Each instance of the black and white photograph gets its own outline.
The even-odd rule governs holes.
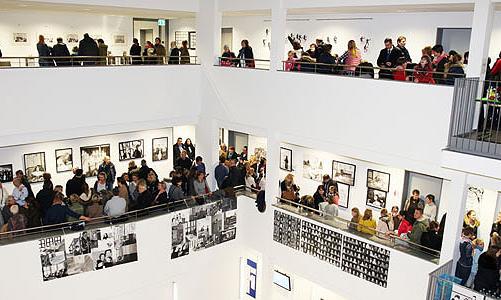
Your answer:
[[[260,161],[263,158],[265,158],[266,160],[267,154],[266,148],[258,147],[254,149],[254,155],[256,159],[256,160]]]
[[[350,189],[351,186],[348,184],[337,182],[338,188],[339,197],[339,201],[338,206],[342,208],[348,208],[349,203]]]
[[[67,172],[72,170],[73,168],[73,153],[72,148],[67,148],[65,149],[59,149],[55,150],[56,164],[56,172],[59,173]]]
[[[450,299],[453,300],[479,300],[490,299],[485,296],[472,290],[466,288],[458,284],[454,284],[452,288],[452,290]]]
[[[280,148],[280,169],[287,171],[292,172],[292,151],[293,150],[281,147]]]
[[[275,210],[274,215],[274,228],[273,239],[277,242],[294,249],[299,250],[300,246],[300,240],[301,220],[293,216]]]
[[[386,207],[386,201],[387,193],[384,191],[368,188],[367,193],[367,199],[366,204],[377,209],[381,209]]]
[[[45,154],[44,152],[39,152],[37,153],[24,154],[24,158],[25,174],[27,177],[29,182],[32,183],[43,182],[43,175],[46,171],[46,167]]]
[[[44,40],[46,44],[50,46],[56,43],[56,39],[53,34],[49,33],[40,33],[35,36],[39,37],[37,36],[42,35],[44,36]]]
[[[28,34],[26,33],[13,33],[13,40],[14,44],[27,44],[28,42]]]
[[[381,190],[382,191],[389,192],[390,180],[390,174],[388,173],[383,172],[370,169],[368,169],[367,174],[367,187],[373,189]]]
[[[189,49],[191,50],[195,50],[197,46],[197,33],[193,31],[189,32],[188,33]]]
[[[347,184],[354,187],[355,183],[356,165],[342,162],[338,161],[333,161],[332,164],[332,179],[337,182]]]
[[[144,158],[144,142],[141,138],[141,140],[137,140],[122,142],[119,143],[119,160],[122,161],[135,159]]]
[[[115,45],[124,45],[125,43],[126,38],[124,34],[115,34],[113,37],[113,41]]]
[[[303,176],[304,178],[320,182],[322,182],[322,178],[325,173],[324,168],[324,164],[322,160],[314,155],[311,154],[307,152],[304,153],[303,162]]]
[[[223,205],[222,201],[217,201],[211,203],[175,212],[172,219],[172,245],[171,259],[173,259],[188,255],[194,251],[198,251],[220,244],[220,243],[232,240],[236,237],[236,206],[232,210],[232,201],[228,201]],[[224,212],[223,207],[229,209]]]
[[[99,166],[103,161],[106,156],[110,157],[110,144],[104,144],[102,145],[90,146],[82,147],[80,148],[81,156],[81,166],[84,173],[86,177],[90,177],[97,176]]]
[[[168,137],[162,137],[158,138],[153,138],[152,141],[152,160],[155,161],[160,161],[167,160],[168,158],[168,145],[169,147],[168,141]]]
[[[75,33],[69,33],[71,34],[67,34],[67,37],[66,42],[69,44],[75,44],[79,42],[79,35]]]
[[[54,236],[39,240],[39,250],[41,263],[42,267],[42,271],[43,281],[49,281],[57,278],[61,278],[67,276],[67,267],[65,249],[65,245],[64,241],[63,236]]]
[[[14,181],[13,180],[13,166],[12,164],[9,164],[5,165],[0,165],[0,183],[5,183]]]

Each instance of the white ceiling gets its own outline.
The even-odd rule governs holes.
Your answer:
[[[46,3],[30,1],[4,0],[0,0],[0,11],[21,10],[60,12],[73,12],[104,15],[130,16],[140,18],[164,18],[168,19],[185,18],[195,18],[195,13],[191,12],[173,11],[149,9],[143,9],[108,6],[87,5],[65,4]]]
[[[442,4],[438,5],[397,5],[375,6],[362,6],[350,7],[346,6],[342,7],[309,8],[288,9],[288,15],[301,15],[324,14],[339,14],[362,13],[405,13],[428,12],[464,12],[473,11],[473,4]]]

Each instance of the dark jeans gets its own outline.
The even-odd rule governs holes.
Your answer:
[[[456,267],[455,276],[461,279],[461,283],[460,284],[464,286],[466,283],[470,275],[472,266],[465,266],[461,264],[458,262],[456,265]]]

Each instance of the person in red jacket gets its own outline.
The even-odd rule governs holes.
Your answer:
[[[404,211],[401,211],[398,216],[398,217],[401,221],[399,226],[398,229],[398,236],[401,237],[402,235],[407,233],[411,231],[413,226],[412,227],[412,223],[408,220],[407,215],[408,214]]]
[[[432,66],[431,59],[428,55],[424,55],[423,57],[422,55],[420,62],[414,69],[413,78],[414,76],[414,82],[417,83],[422,83],[435,84],[435,81],[433,77],[433,70]]]

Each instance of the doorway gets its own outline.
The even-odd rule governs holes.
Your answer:
[[[169,21],[165,19],[165,25],[159,25],[159,19],[135,18],[133,18],[133,37],[138,39],[138,40],[143,48],[147,40],[153,43],[156,37],[160,37],[164,46],[168,48]]]
[[[224,49],[224,45],[228,45],[230,48],[230,50],[234,52],[233,45],[233,28],[222,28],[221,31],[221,53],[223,53]]]
[[[448,52],[451,50],[454,50],[462,55],[467,51],[469,51],[471,35],[472,28],[437,28],[437,36],[436,43],[442,45],[445,51]]]
[[[248,134],[238,132],[234,131],[229,131],[228,134],[228,147],[233,146],[235,147],[235,151],[239,154],[243,147],[248,145],[248,141],[249,139]]]
[[[140,36],[139,41],[140,39],[140,45],[145,45],[146,43],[146,41],[152,41],[153,43],[153,29],[140,29]]]

